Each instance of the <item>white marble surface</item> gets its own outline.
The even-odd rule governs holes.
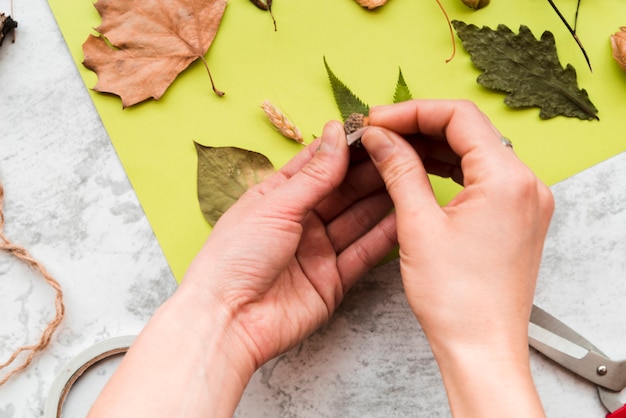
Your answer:
[[[40,417],[50,385],[60,368],[76,354],[104,338],[137,333],[157,306],[177,287],[165,260],[67,50],[49,8],[44,1],[16,0],[14,17],[19,23],[16,44],[6,42],[0,49],[0,177],[5,187],[6,234],[14,241],[28,248],[63,285],[67,316],[48,349],[27,370],[0,389],[0,418]],[[404,298],[396,263],[391,263],[367,275],[350,294],[330,324],[290,352],[269,363],[256,374],[235,416],[239,417],[362,417],[449,416],[449,411],[437,368],[425,339]],[[626,154],[622,154],[553,187],[557,208],[546,247],[536,298],[538,304],[590,338],[609,355],[626,359],[626,314],[621,297],[626,297]],[[37,275],[2,253],[0,257],[0,364],[16,347],[33,342],[53,314],[53,293]],[[533,351],[532,368],[549,417],[599,417],[605,414],[593,386],[559,368]],[[113,359],[88,374],[69,395],[64,417],[81,417],[120,359]],[[0,11],[10,11],[8,0],[0,0]],[[494,416],[507,416],[506,411],[494,411]]]

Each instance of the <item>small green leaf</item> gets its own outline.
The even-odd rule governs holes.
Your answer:
[[[587,120],[597,119],[598,110],[590,100],[586,91],[578,88],[575,68],[568,64],[564,69],[560,64],[553,35],[547,31],[543,33],[540,40],[536,39],[528,27],[521,25],[517,35],[504,25],[499,25],[495,31],[486,26],[481,28],[456,20],[452,23],[472,61],[483,72],[476,81],[486,87],[506,92],[505,104],[513,108],[521,108],[535,106],[541,109],[539,116],[543,119],[549,119],[559,115]]]
[[[396,103],[411,100],[412,96],[410,91],[403,76],[401,69],[399,69],[399,74],[395,92],[394,95],[393,102]]]
[[[198,156],[197,183],[197,192],[201,210],[208,223],[213,226],[226,210],[232,206],[249,188],[262,181],[275,171],[271,162],[262,154],[234,147],[208,147],[194,142]]]
[[[326,68],[336,102],[341,113],[343,120],[347,119],[352,113],[359,113],[365,115],[369,115],[369,106],[365,104],[356,96],[349,89],[342,81],[337,78],[328,65],[328,64],[324,56],[324,64]]]

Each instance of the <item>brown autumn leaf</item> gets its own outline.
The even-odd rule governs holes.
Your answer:
[[[120,96],[123,107],[131,106],[150,98],[159,99],[178,75],[197,59],[201,59],[208,70],[204,57],[217,33],[226,6],[227,0],[147,0],[137,1],[115,0],[98,0],[94,5],[102,19],[102,24],[95,29],[101,36],[90,35],[83,45],[84,59],[83,64],[99,76],[94,91],[110,93]],[[220,95],[224,94],[213,86],[214,91]]]

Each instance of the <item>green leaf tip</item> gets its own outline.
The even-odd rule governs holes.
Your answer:
[[[399,69],[398,79],[393,99],[393,102],[396,103],[411,100],[412,96],[410,91],[405,80],[401,69]]]
[[[480,28],[454,19],[452,23],[465,49],[469,54],[472,61],[483,72],[477,79],[478,83],[488,88],[506,92],[505,104],[513,108],[540,107],[540,118],[549,119],[558,116],[574,117],[584,120],[599,120],[597,107],[590,101],[586,90],[578,88],[575,68],[569,64],[564,68],[560,63],[553,34],[547,30],[538,41],[527,26],[521,25],[517,35],[505,25],[498,25],[496,31],[486,26]]]
[[[359,113],[365,115],[369,115],[369,106],[362,102],[332,71],[329,66],[325,57],[324,58],[324,63],[335,99],[343,120],[345,121],[352,113]]]

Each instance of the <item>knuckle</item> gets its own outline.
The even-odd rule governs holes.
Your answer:
[[[457,111],[461,113],[466,113],[470,114],[474,113],[478,113],[482,114],[482,112],[479,108],[473,101],[466,99],[460,99],[456,101]]]
[[[553,195],[551,189],[541,182],[538,189],[542,208],[550,217],[553,213],[555,208],[555,200]]]
[[[411,177],[415,177],[417,174],[417,163],[418,162],[403,158],[390,158],[386,167],[384,167],[384,176],[386,185],[388,190],[395,188],[400,183]]]
[[[540,181],[530,169],[526,168],[522,170],[517,170],[508,177],[504,188],[507,198],[511,205],[518,207],[534,207],[539,215],[544,215],[551,216],[555,207],[554,198],[550,188]]]
[[[329,169],[325,163],[325,162],[318,158],[312,160],[309,164],[307,164],[301,169],[301,173],[309,178],[316,183],[325,183],[331,180],[331,176],[329,174]]]

